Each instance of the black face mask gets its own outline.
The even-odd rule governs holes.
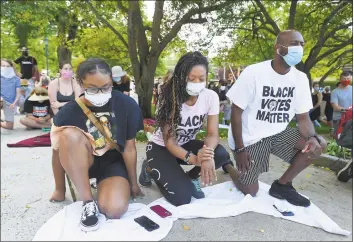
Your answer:
[[[24,51],[23,53],[22,51],[23,56],[28,56],[28,51]]]

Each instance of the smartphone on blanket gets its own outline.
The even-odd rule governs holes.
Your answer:
[[[137,223],[148,231],[151,232],[160,228],[160,226],[153,221],[147,217],[145,216],[140,216],[142,217],[135,218],[134,221],[137,222]]]
[[[149,208],[161,217],[161,218],[165,218],[172,215],[173,214],[161,206],[159,205],[154,205],[156,206],[152,206]]]
[[[283,212],[278,209],[274,204],[273,206],[274,208],[284,216],[294,216],[294,213],[290,211],[283,211]]]

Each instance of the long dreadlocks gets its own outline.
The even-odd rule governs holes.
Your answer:
[[[206,69],[208,74],[208,62],[207,58],[203,56],[200,52],[189,52],[180,58],[175,68],[171,79],[168,80],[168,81],[161,91],[158,104],[158,111],[156,119],[157,123],[157,127],[164,129],[165,125],[169,125],[171,127],[168,131],[168,135],[176,135],[176,131],[179,124],[181,120],[181,116],[182,104],[188,100],[189,96],[186,90],[188,75],[193,67],[199,65],[203,65]]]

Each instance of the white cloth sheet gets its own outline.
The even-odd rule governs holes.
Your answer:
[[[183,206],[175,207],[162,198],[156,200],[147,206],[140,203],[130,204],[127,214],[120,220],[106,220],[102,214],[100,218],[100,227],[97,231],[85,233],[81,231],[79,224],[81,213],[81,202],[77,202],[69,205],[55,215],[44,224],[37,232],[33,240],[38,241],[78,240],[83,241],[155,241],[162,240],[168,234],[172,227],[174,221],[178,219],[203,218],[217,218],[235,216],[248,212],[255,212],[289,220],[306,225],[320,228],[330,233],[348,236],[352,233],[342,229],[313,203],[308,208],[298,207],[292,205],[285,201],[281,201],[270,196],[268,193],[270,186],[260,182],[260,189],[258,194],[255,198],[249,195],[244,196],[241,192],[237,190],[232,182],[226,182],[202,189],[206,194],[206,199],[193,199],[191,203]],[[150,232],[147,231],[135,222],[134,218],[138,217],[143,215],[147,216],[159,225],[160,229]],[[173,214],[171,217],[162,219],[149,208],[157,204],[161,205]],[[291,211],[296,215],[290,217],[284,216],[273,207],[275,204],[279,209]]]

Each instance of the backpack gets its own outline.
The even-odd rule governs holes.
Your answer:
[[[352,107],[342,114],[342,115],[336,131],[336,140],[338,145],[347,148],[352,149],[353,145],[353,112]]]

